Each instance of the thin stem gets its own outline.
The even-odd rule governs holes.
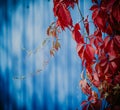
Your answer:
[[[68,29],[71,31],[72,31],[70,27],[68,25]]]
[[[83,22],[84,28],[87,29],[85,27],[84,18],[80,9],[79,4],[77,4],[78,10]],[[86,44],[87,42],[87,37],[86,39]],[[87,34],[89,37],[88,33]]]
[[[83,21],[84,19],[84,18],[80,9],[79,4],[77,4],[78,10],[82,19]]]
[[[79,21],[77,22],[79,23],[84,20],[82,19]]]

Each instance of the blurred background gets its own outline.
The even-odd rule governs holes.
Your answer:
[[[52,22],[56,20],[53,14],[53,0],[0,0],[0,110],[72,110],[81,109],[80,104],[82,100],[86,99],[86,98],[80,89],[79,84],[80,78],[80,74],[82,70],[81,61],[77,54],[76,49],[76,42],[72,39],[71,34],[69,30],[62,32],[59,36],[61,47],[56,54],[49,60],[50,54],[49,55],[50,46],[50,42],[46,43],[46,45],[42,46],[42,42],[48,37],[46,33],[47,28]],[[85,17],[91,14],[89,10],[91,4],[91,0],[83,1],[85,0],[80,0],[79,4],[82,12]],[[81,20],[78,11],[76,6],[74,10],[70,9],[74,20],[73,24],[74,23]]]

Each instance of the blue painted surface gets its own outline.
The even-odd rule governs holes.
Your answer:
[[[79,87],[80,74],[82,69],[81,65],[81,61],[78,56],[76,52],[76,43],[72,40],[71,34],[68,30],[60,34],[61,49],[57,53],[54,58],[51,59],[49,63],[44,70],[38,74],[36,74],[36,71],[42,68],[44,61],[49,58],[49,49],[50,44],[49,44],[39,51],[29,56],[26,56],[26,53],[23,48],[34,51],[38,47],[40,46],[43,40],[47,37],[46,30],[50,23],[55,20],[52,10],[53,5],[52,0],[48,1],[49,0],[0,0],[0,110],[76,110],[76,108],[80,109],[80,103],[85,97],[81,91]],[[90,8],[91,2],[89,1],[85,2],[82,0],[80,0],[80,6],[83,14],[86,16],[88,15],[90,11],[86,11]],[[72,16],[73,14],[74,21],[80,21],[80,17],[78,13],[74,13],[77,9],[75,6],[75,10],[71,10]],[[25,76],[25,79],[22,80],[14,78],[16,77]]]

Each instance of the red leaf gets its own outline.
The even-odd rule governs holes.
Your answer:
[[[96,38],[92,37],[90,39],[90,44],[94,44],[95,39]]]
[[[81,34],[78,30],[80,30],[80,27],[78,23],[76,23],[74,27],[74,30],[72,32],[72,36],[74,40],[78,43],[84,43],[84,40]]]
[[[69,11],[66,6],[62,3],[60,3],[56,5],[55,4],[54,11],[55,16],[59,17],[58,18],[57,22],[58,26],[62,26],[60,27],[64,30],[65,27],[72,26],[72,19]]]
[[[86,69],[87,73],[86,71],[87,76],[89,79],[90,80],[94,79],[93,78],[92,74],[87,70]]]
[[[87,34],[89,35],[89,27],[88,16],[87,17],[84,22]]]
[[[120,1],[118,0],[116,0],[112,7],[112,14],[114,18],[115,18],[117,22],[120,22]]]
[[[88,104],[84,105],[86,106],[83,106],[82,110],[88,110]]]
[[[105,76],[105,80],[109,83],[113,82],[112,81],[112,74],[107,73]]]
[[[97,73],[93,73],[94,80],[99,81],[98,74]]]
[[[92,92],[90,85],[89,85],[85,79],[84,79],[80,81],[80,85],[84,94],[90,95]]]
[[[106,12],[98,9],[97,9],[93,12],[92,17],[93,20],[95,25],[99,27],[99,29],[103,31],[104,32],[105,32],[107,20],[108,20],[108,16]]]
[[[100,65],[101,67],[105,67],[107,64],[107,62],[106,57],[105,59],[101,60]]]
[[[77,46],[77,50],[78,54],[84,47],[84,44],[79,43]]]
[[[100,65],[98,62],[95,66],[95,70],[96,70],[99,75],[101,71]]]
[[[120,72],[119,74],[115,76],[114,81],[115,84],[120,84]]]
[[[95,49],[89,44],[87,44],[86,47],[86,51],[85,51],[87,55],[87,57],[88,55],[90,59],[94,59]]]
[[[106,23],[104,19],[104,18],[99,15],[94,19],[95,26],[96,25],[101,29],[103,30],[105,27]]]
[[[80,26],[79,23],[76,23],[74,27],[74,30],[80,30]]]
[[[100,85],[100,81],[98,76],[99,74],[95,72],[94,74],[93,72],[93,78],[92,82],[94,86],[98,87]]]
[[[85,55],[84,58],[85,56],[86,62],[85,66],[88,72],[91,73],[92,73],[93,70],[91,65],[92,65],[93,62],[91,58],[90,60],[89,57]]]
[[[99,87],[100,83],[99,81],[94,81],[92,82],[94,86]]]
[[[117,56],[109,55],[109,60],[110,62],[113,61],[117,60],[118,57]]]
[[[113,33],[112,27],[111,27],[109,23],[108,26],[106,28],[106,33],[110,35]]]
[[[108,36],[104,39],[104,44],[103,48],[105,51],[106,52],[111,55],[114,56],[116,56],[116,53],[114,47],[115,49],[114,40],[112,39]]]
[[[100,45],[101,45],[103,41],[102,38],[102,34],[100,30],[98,28],[94,33],[93,35],[90,35],[90,44],[94,44],[96,47],[98,49]],[[97,49],[96,51],[98,51]]]
[[[74,5],[77,4],[78,4],[78,0],[63,0],[61,1],[65,3],[64,4],[68,7],[70,7],[74,8]]]
[[[78,55],[81,57],[79,58],[83,58],[84,52],[84,44],[79,43],[77,46],[77,49]]]
[[[88,101],[82,101],[81,106],[85,105]]]
[[[94,5],[89,9],[93,11],[97,9],[98,9],[98,5]]]
[[[98,49],[99,43],[98,39],[96,39],[94,40],[94,44]]]
[[[93,11],[92,16],[93,21],[98,15],[99,11],[98,10],[94,10],[96,11]]]
[[[74,40],[78,43],[84,43],[84,40],[79,31],[75,30],[72,31],[72,36]]]
[[[50,55],[53,56],[54,56],[55,53],[54,50],[51,49],[50,51]]]
[[[107,73],[109,69],[109,65],[108,63],[105,67],[104,73]]]
[[[115,72],[118,67],[118,66],[115,62],[111,62],[110,64],[110,68],[112,73],[116,73]]]
[[[114,41],[118,48],[120,48],[120,36],[118,35],[117,34],[114,38]]]
[[[102,35],[101,30],[97,29],[94,33],[94,34],[96,37],[100,37],[101,39]]]
[[[110,37],[108,35],[106,38],[105,36],[104,43],[104,48],[106,48],[107,47],[110,40]]]
[[[54,4],[55,5],[61,3],[65,4],[67,8],[70,7],[74,8],[74,4],[78,3],[78,0],[53,0]]]
[[[102,35],[101,31],[97,29],[94,33],[93,35],[94,36],[90,38],[90,44],[94,44],[96,47],[98,49],[101,44],[102,44],[103,40],[102,39]],[[97,51],[97,50],[96,50],[96,51]]]

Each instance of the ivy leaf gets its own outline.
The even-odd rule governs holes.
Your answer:
[[[84,21],[84,23],[86,30],[86,31],[89,36],[89,27],[88,16],[87,17]]]
[[[57,50],[61,47],[59,42],[57,41],[59,40],[57,40],[54,46],[55,49]]]
[[[55,52],[54,49],[51,49],[50,51],[50,55],[53,56],[54,56]]]
[[[74,40],[78,43],[84,43],[84,40],[82,36],[78,30],[73,30],[72,32],[72,36]]]
[[[90,86],[87,82],[86,79],[84,79],[80,81],[80,85],[82,90],[84,94],[89,95],[93,94],[92,93],[92,91]]]
[[[60,26],[64,31],[65,27],[67,27],[72,26],[72,19],[69,11],[66,6],[67,5],[62,4],[64,3],[60,3],[56,5],[55,4],[54,11],[55,16],[59,17],[58,18],[57,21],[57,25]]]
[[[97,8],[98,10],[98,5],[93,5],[90,9],[90,10],[95,11]]]
[[[80,26],[79,23],[76,23],[74,27],[74,30],[80,30]]]
[[[120,47],[120,36],[118,35],[117,34],[114,38],[114,42],[119,49]]]
[[[95,49],[89,44],[87,44],[86,47],[86,51],[85,52],[89,58],[89,59],[93,60],[94,59]]]
[[[94,10],[96,11],[93,11],[92,15],[92,19],[95,20],[95,19],[98,15],[99,11],[98,10]]]
[[[84,100],[86,101],[82,101],[81,106],[85,105],[88,101]]]
[[[99,81],[99,78],[97,73],[95,73],[97,72],[93,73],[94,80]]]
[[[72,32],[72,36],[74,40],[78,43],[84,43],[84,41],[83,37],[79,31],[80,29],[80,25],[77,23],[76,23]]]
[[[83,59],[84,53],[84,44],[83,43],[79,43],[78,45],[77,43],[77,48],[76,49],[79,56],[79,57]]]
[[[116,0],[113,5],[112,8],[112,14],[114,18],[115,18],[118,23],[120,22],[120,1],[118,0]]]

